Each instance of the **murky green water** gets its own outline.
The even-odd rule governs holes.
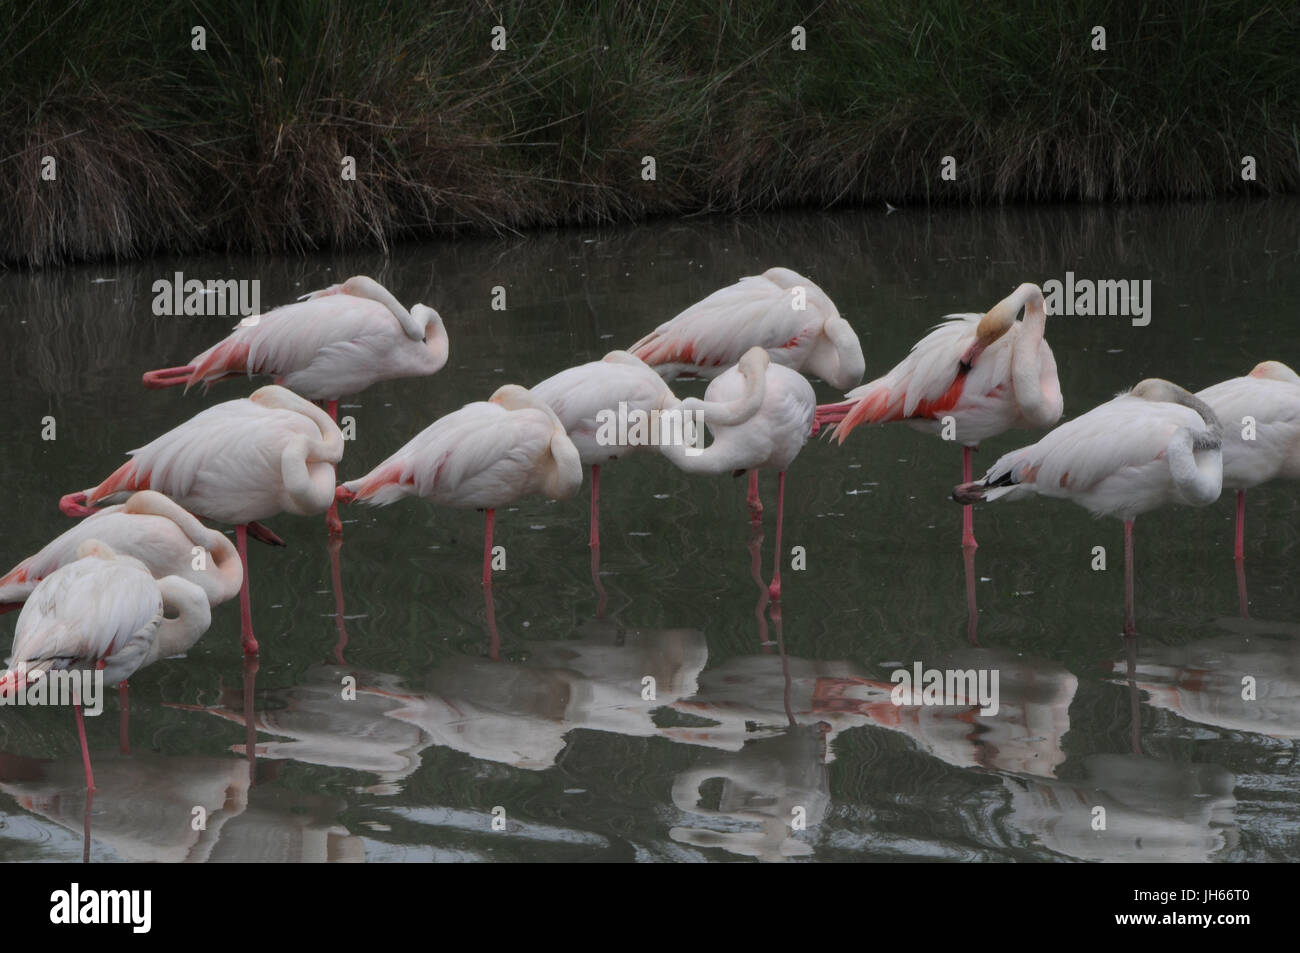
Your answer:
[[[282,517],[270,522],[290,547],[251,552],[259,667],[246,673],[239,652],[237,601],[218,608],[212,629],[187,659],[162,662],[132,679],[129,755],[120,754],[117,699],[88,727],[98,787],[90,812],[91,860],[726,860],[744,857],[838,860],[1300,860],[1300,597],[1293,582],[1300,548],[1296,486],[1277,483],[1249,494],[1246,619],[1231,558],[1232,502],[1143,516],[1137,527],[1139,653],[1131,682],[1122,638],[1122,529],[1061,501],[1032,501],[977,510],[978,647],[970,647],[959,509],[945,498],[961,473],[954,446],[897,426],[856,432],[844,448],[814,441],[790,470],[785,540],[806,550],[807,569],[785,572],[782,611],[770,619],[751,567],[755,545],[770,577],[773,506],[761,541],[750,536],[742,480],[690,478],[646,454],[607,467],[603,482],[602,619],[586,546],[587,499],[525,502],[496,518],[509,563],[493,586],[502,660],[490,661],[480,568],[482,516],[413,502],[345,514],[341,634],[323,519]],[[1300,204],[1280,203],[1152,208],[810,214],[588,230],[285,260],[187,259],[0,276],[0,371],[6,379],[0,561],[9,566],[67,527],[57,496],[98,482],[132,449],[212,403],[250,393],[252,384],[229,381],[207,394],[145,391],[141,371],[182,362],[225,333],[229,319],[153,316],[151,284],[160,277],[260,277],[267,307],[356,272],[374,275],[406,302],[436,306],[450,328],[452,360],[435,378],[382,384],[343,405],[358,427],[339,474],[359,476],[436,417],[509,381],[526,384],[624,345],[711,290],[779,262],[817,280],[861,334],[870,377],[887,369],[945,312],[984,310],[1022,280],[1078,277],[1152,279],[1152,323],[1139,329],[1120,317],[1053,317],[1048,326],[1070,417],[1150,375],[1198,389],[1273,358],[1296,365]],[[0,858],[79,859],[86,808],[74,720],[66,709],[0,710]],[[964,708],[896,708],[887,697],[889,672],[915,663],[1000,671],[1001,711],[985,717]],[[976,469],[1034,436],[1012,431],[980,448]],[[255,756],[250,783],[244,689],[254,673]],[[1240,700],[1245,675],[1259,679],[1259,701]],[[1094,546],[1106,546],[1110,570],[1092,571]],[[489,307],[496,285],[506,288],[508,310]],[[56,419],[57,440],[41,440],[43,417]],[[341,698],[347,675],[356,677],[357,699]],[[643,677],[655,677],[656,698],[642,698]],[[0,619],[7,645],[16,614]]]

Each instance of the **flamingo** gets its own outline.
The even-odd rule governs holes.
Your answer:
[[[157,389],[184,384],[186,389],[201,383],[206,386],[232,377],[268,374],[279,384],[310,400],[319,401],[336,423],[338,399],[352,396],[383,380],[432,375],[445,367],[449,352],[448,336],[441,317],[431,308],[417,303],[408,312],[387,289],[368,276],[354,276],[343,282],[304,296],[304,300],[241,321],[230,335],[194,358],[188,365],[149,371],[142,377],[146,387]],[[331,534],[342,533],[336,509],[331,505],[327,518]]]
[[[677,408],[679,403],[663,379],[642,360],[624,351],[612,351],[600,360],[569,368],[531,387],[533,396],[549,405],[562,424],[577,450],[582,464],[591,468],[592,479],[589,547],[599,549],[599,481],[602,466],[638,449],[655,449],[647,443],[618,442],[618,427],[611,429],[607,420],[615,420],[625,410],[629,431],[638,418],[648,421],[654,415]]]
[[[865,368],[861,345],[851,325],[841,317],[829,297],[814,283],[790,269],[776,267],[717,291],[683,311],[632,346],[629,351],[670,380],[684,373],[713,378],[737,362],[752,345],[764,348],[774,363],[814,375],[841,391],[859,383]]]
[[[32,673],[54,670],[102,670],[105,681],[122,683],[139,669],[162,658],[187,651],[210,626],[211,612],[207,595],[200,586],[174,575],[155,580],[141,561],[115,553],[107,544],[90,538],[78,546],[77,559],[53,571],[35,587],[19,615],[8,668],[0,676],[0,695],[18,691],[31,679]],[[74,705],[88,791],[94,792],[94,785],[80,701]]]
[[[491,600],[491,558],[495,510],[537,492],[557,501],[577,494],[582,482],[582,465],[578,451],[551,407],[520,385],[506,384],[496,390],[488,401],[473,402],[435,421],[365,476],[344,483],[335,491],[338,502],[385,506],[409,496],[419,496],[436,505],[485,510],[485,536],[482,583],[488,597],[489,627],[493,627]]]
[[[221,532],[207,528],[196,518],[160,492],[146,490],[133,494],[125,503],[97,510],[0,577],[0,613],[19,608],[43,578],[61,566],[74,561],[80,543],[92,538],[102,541],[120,555],[138,558],[157,580],[173,574],[202,587],[212,607],[233,598],[241,588],[243,568],[234,544]]]
[[[694,454],[683,444],[663,445],[660,451],[682,470],[690,473],[739,475],[749,470],[750,478],[748,501],[753,521],[759,520],[762,509],[758,494],[758,470],[766,468],[778,470],[778,505],[775,544],[775,568],[769,591],[772,601],[780,600],[781,542],[786,471],[810,436],[815,410],[815,396],[811,385],[800,373],[772,361],[764,348],[756,346],[749,349],[735,366],[711,381],[702,400],[691,397],[681,402],[683,412],[699,412],[713,437],[712,445]]]
[[[280,541],[256,522],[282,512],[311,516],[325,511],[333,501],[335,465],[343,458],[344,442],[338,426],[320,407],[281,386],[268,384],[248,397],[215,405],[131,453],[132,459],[94,488],[64,496],[59,507],[70,516],[89,516],[93,511],[89,507],[137,490],[154,489],[172,498],[179,506],[205,518],[236,525],[236,542],[243,571],[241,590],[241,640],[246,656],[259,652],[252,630],[246,535],[250,532],[266,541]]]
[[[972,452],[981,441],[1012,428],[1035,429],[1049,427],[1061,418],[1063,403],[1054,356],[1044,337],[1047,310],[1039,286],[1026,282],[984,314],[952,314],[914,345],[907,357],[886,374],[849,392],[842,403],[818,406],[816,425],[836,424],[832,432],[840,445],[858,424],[903,421],[918,430],[958,440],[963,446],[963,483],[972,480]],[[969,506],[964,508],[962,546],[974,550],[973,515]],[[952,428],[945,432],[945,419],[951,418]],[[1023,306],[1024,321],[1015,320]]]
[[[1125,636],[1135,636],[1133,608],[1133,524],[1137,515],[1170,503],[1204,507],[1219,498],[1222,482],[1222,427],[1213,410],[1203,400],[1169,381],[1153,378],[1053,430],[1035,444],[1003,455],[980,481],[964,483],[954,489],[953,498],[967,505],[981,500],[1016,499],[1034,494],[1073,500],[1096,516],[1109,515],[1123,519],[1125,538]]]
[[[1197,396],[1208,404],[1225,424],[1223,450],[1223,487],[1237,490],[1234,560],[1244,561],[1245,491],[1273,479],[1300,479],[1300,376],[1281,362],[1267,361],[1258,364],[1247,376],[1230,379],[1200,391]]]

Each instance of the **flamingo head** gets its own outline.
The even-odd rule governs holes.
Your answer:
[[[1257,364],[1248,375],[1254,378],[1266,379],[1296,384],[1300,384],[1300,377],[1290,368],[1281,362],[1269,360]]]
[[[537,399],[527,388],[513,384],[506,384],[498,388],[489,399],[490,403],[498,404],[508,411],[512,411],[530,408],[540,409],[547,406]]]
[[[982,316],[976,328],[975,340],[961,357],[961,367],[968,371],[980,354],[1010,330],[1015,324],[1021,303],[1017,295],[1013,294],[1002,300]]]

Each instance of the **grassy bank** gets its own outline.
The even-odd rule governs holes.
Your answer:
[[[0,261],[28,265],[174,251],[249,249],[262,252],[386,242],[465,229],[509,229],[703,211],[871,203],[994,203],[1025,200],[1135,200],[1296,191],[1300,183],[1300,5],[1239,0],[961,3],[956,0],[829,0],[796,14],[781,0],[673,0],[641,4],[402,0],[392,3],[241,2],[0,2],[0,171]],[[795,23],[807,28],[807,50],[790,48]],[[1256,157],[1257,181],[1240,178],[1244,155]],[[1091,49],[1093,26],[1106,27],[1106,52]],[[955,182],[939,177],[945,154],[957,160]],[[195,25],[206,27],[206,52],[190,48]],[[506,26],[506,50],[492,50],[492,27]],[[642,180],[642,157],[655,157],[656,180]],[[356,181],[341,178],[344,156],[356,158]],[[55,158],[55,181],[41,180],[44,156]]]

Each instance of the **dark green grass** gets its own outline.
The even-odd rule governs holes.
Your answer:
[[[393,3],[245,2],[0,2],[0,196],[0,261],[37,266],[71,260],[204,250],[277,251],[391,241],[451,232],[639,219],[648,215],[869,203],[992,203],[1045,200],[1119,201],[1294,192],[1300,184],[1300,6],[1292,3],[1027,0],[968,4],[953,0],[836,0],[797,7],[777,0],[547,3],[402,0]],[[791,27],[807,28],[807,51],[791,50]],[[190,49],[195,24],[207,28],[207,52]],[[491,28],[507,27],[507,50],[491,50]],[[1094,25],[1106,27],[1107,51],[1090,48]],[[1257,159],[1257,181],[1240,178],[1245,154]],[[57,160],[56,182],[39,178],[46,154]],[[939,178],[944,155],[957,160],[956,181]],[[340,178],[342,158],[356,157],[357,181]],[[655,157],[657,180],[643,182],[641,159]]]

